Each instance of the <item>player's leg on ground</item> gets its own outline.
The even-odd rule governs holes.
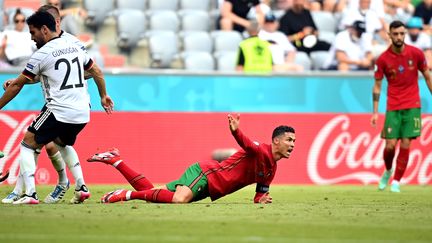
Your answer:
[[[137,172],[131,168],[124,162],[120,156],[119,149],[113,148],[105,152],[95,154],[86,161],[93,162],[100,162],[111,165],[117,169],[124,177],[130,184],[135,190],[139,191],[148,190],[154,188],[153,184],[147,179],[144,175]]]
[[[22,175],[20,171],[19,173],[19,177],[18,175],[15,186],[12,192],[8,194],[5,198],[2,199],[2,203],[8,204],[12,203],[17,200],[22,196],[24,188],[24,180]]]
[[[20,146],[20,171],[24,179],[25,193],[21,198],[13,202],[13,204],[38,204],[39,202],[36,191],[34,174],[35,176],[37,154],[39,154],[42,147],[42,145],[37,144],[35,140],[34,135],[32,132],[27,131],[22,142]]]
[[[401,141],[399,152],[396,162],[396,168],[394,177],[392,182],[391,189],[392,192],[400,192],[400,181],[406,169],[409,159],[409,155],[411,140],[410,138],[402,138]]]
[[[385,164],[385,171],[384,171],[378,186],[379,190],[383,190],[387,187],[388,183],[393,171],[392,169],[392,165],[395,153],[395,148],[397,143],[397,139],[386,139],[386,142],[385,147],[383,153],[383,157]]]
[[[74,197],[69,201],[72,203],[81,203],[90,197],[90,193],[88,189],[85,184],[83,176],[82,169],[80,165],[79,158],[75,150],[72,146],[61,146],[56,143],[57,147],[74,178],[76,185],[74,193]]]
[[[64,196],[64,195],[69,188],[69,183],[70,185],[65,169],[65,163],[60,153],[57,148],[53,142],[51,142],[44,146],[50,159],[54,167],[58,174],[59,180],[58,178],[58,183],[52,192],[48,194],[44,200],[45,203],[56,203],[60,201]]]

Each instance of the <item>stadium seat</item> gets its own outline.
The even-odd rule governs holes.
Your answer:
[[[323,11],[312,11],[311,13],[315,24],[317,27],[318,31],[327,31],[335,33],[337,28],[337,23],[335,18],[332,13]]]
[[[182,38],[183,50],[186,52],[196,51],[205,52],[211,53],[213,49],[213,45],[212,40],[208,32],[202,31],[189,31],[191,32],[186,32],[184,33]]]
[[[316,52],[311,52],[310,57],[312,64],[312,68],[315,70],[319,70],[322,68],[323,68],[324,63],[326,62],[329,56],[330,55],[328,51],[314,51]]]
[[[154,10],[167,10],[176,11],[178,8],[178,0],[147,0],[149,1],[148,5],[148,9],[153,11]]]
[[[128,9],[132,9],[144,11],[147,9],[147,0],[116,0],[116,8],[119,10]]]
[[[180,0],[180,9],[182,9],[187,10],[185,9],[192,10],[199,10],[208,11],[210,8],[210,0]]]
[[[183,53],[182,56],[184,67],[185,70],[194,71],[213,71],[215,66],[215,63],[213,57],[210,53],[206,52],[186,52],[188,53]]]
[[[144,12],[139,10],[127,9],[123,9],[120,13],[116,18],[117,19],[116,23],[117,31],[117,45],[120,49],[125,50],[129,50],[133,48],[137,45],[138,41],[145,37],[146,26],[146,20]],[[136,24],[130,24],[134,22]]]
[[[300,65],[303,66],[305,71],[310,70],[311,70],[312,66],[312,64],[311,60],[308,55],[304,52],[297,52],[296,55],[295,59],[295,63]]]
[[[213,53],[216,60],[216,70],[221,71],[235,71],[236,69],[236,65],[238,52],[236,51],[223,51],[219,52]]]
[[[214,50],[215,52],[222,51],[237,51],[239,47],[239,44],[242,40],[243,39],[240,33],[236,31],[223,31],[217,30],[211,32],[211,36],[213,40],[214,46]]]
[[[332,43],[333,43],[336,37],[336,36],[335,32],[325,31],[319,31],[319,36],[318,38],[323,41],[325,41],[331,44]]]
[[[109,16],[114,9],[114,0],[84,0],[83,2],[83,6],[86,11],[87,11],[88,15],[87,19],[85,20],[85,24],[89,27],[94,29],[98,29],[104,22],[107,16]]]
[[[210,17],[208,13],[208,12],[200,10],[182,10],[178,12],[181,19],[181,29],[185,31],[209,31],[210,29]]]
[[[150,55],[151,61],[151,67],[167,68],[170,67],[172,61],[174,57],[178,52],[178,42],[177,37],[175,32],[171,31],[152,31],[149,36],[148,41]]]
[[[176,32],[179,31],[180,23],[180,22],[176,13],[176,12],[168,10],[162,10],[158,11],[151,11],[149,14],[149,28],[150,30],[165,31],[172,31]]]

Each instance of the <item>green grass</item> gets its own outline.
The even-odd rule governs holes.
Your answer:
[[[272,186],[271,192],[275,203],[268,205],[251,204],[254,193],[254,187],[249,187],[212,203],[208,200],[186,205],[151,204],[136,200],[123,203],[109,204],[101,204],[97,202],[104,192],[127,186],[90,186],[93,198],[80,205],[70,205],[66,201],[55,205],[0,205],[0,242],[223,242],[392,242],[432,242],[432,188],[428,186],[403,186],[401,194],[395,194],[388,191],[378,192],[375,186]],[[45,197],[52,188],[41,185],[38,189],[40,198]],[[2,198],[13,189],[8,186],[0,186],[0,194]],[[65,196],[68,202],[72,195],[71,189]]]

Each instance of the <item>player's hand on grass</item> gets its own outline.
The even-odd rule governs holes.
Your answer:
[[[270,192],[266,192],[259,200],[259,203],[264,204],[272,203],[272,198],[269,193]]]
[[[113,100],[107,95],[101,98],[101,100],[102,107],[103,107],[107,114],[111,114],[113,110],[114,104]]]
[[[239,125],[240,119],[240,115],[238,114],[236,114],[236,117],[234,117],[230,114],[228,114],[229,126],[231,131],[233,132],[237,130]]]
[[[375,128],[377,123],[378,117],[378,113],[373,113],[373,114],[370,121],[371,125],[371,126]]]

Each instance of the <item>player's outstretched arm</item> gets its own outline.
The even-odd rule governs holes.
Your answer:
[[[254,203],[258,203],[265,204],[272,203],[272,198],[269,193],[270,192],[262,193],[257,192],[254,199]]]
[[[94,79],[98,89],[99,94],[101,99],[101,103],[103,107],[108,114],[111,114],[113,110],[114,104],[113,100],[107,95],[105,79],[104,80],[103,74],[99,67],[95,65],[93,65],[88,71]]]
[[[1,109],[7,104],[20,92],[22,88],[26,83],[30,82],[30,80],[26,77],[24,75],[20,74],[14,81],[9,84],[4,93],[0,98],[0,109]]]
[[[432,96],[432,82],[431,78],[428,67],[427,69],[426,69],[423,71],[422,72],[423,75],[426,83],[431,94]]]
[[[228,115],[229,127],[231,131],[232,132],[236,131],[238,129],[240,121],[240,115],[238,114],[236,114],[235,118],[233,115],[229,114]]]

